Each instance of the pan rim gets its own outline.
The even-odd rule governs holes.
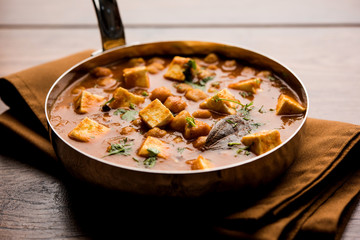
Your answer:
[[[309,110],[309,96],[306,87],[298,76],[288,67],[278,60],[263,53],[250,48],[225,42],[216,42],[196,40],[165,40],[161,41],[136,42],[121,46],[116,47],[91,56],[81,61],[65,71],[52,85],[47,94],[45,102],[45,112],[49,134],[55,134],[64,143],[72,149],[92,160],[100,162],[107,165],[132,171],[141,172],[151,174],[176,175],[189,175],[210,173],[241,166],[258,160],[264,158],[281,148],[294,138],[303,127],[308,118]],[[184,43],[186,42],[215,44],[219,45],[223,45],[231,47],[238,48],[260,55],[280,65],[295,77],[300,85],[303,91],[306,102],[306,111],[301,123],[298,127],[286,140],[276,147],[263,154],[249,159],[226,165],[208,169],[196,170],[161,170],[142,168],[138,168],[119,164],[104,160],[100,158],[92,156],[73,146],[67,141],[61,137],[53,127],[50,121],[50,110],[52,106],[48,108],[48,104],[51,94],[58,83],[70,72],[81,65],[97,57],[123,48],[134,47],[143,45],[156,44]]]

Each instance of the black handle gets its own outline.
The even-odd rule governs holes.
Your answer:
[[[118,46],[125,45],[125,37],[124,28],[121,19],[119,11],[116,0],[93,0],[93,2],[97,16],[98,24],[101,36],[103,48],[104,51]]]

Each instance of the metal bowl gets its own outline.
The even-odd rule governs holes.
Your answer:
[[[74,176],[108,188],[129,192],[149,195],[194,197],[214,193],[245,190],[269,183],[282,174],[291,164],[296,156],[298,144],[304,130],[304,124],[307,118],[309,106],[308,94],[302,82],[291,70],[273,59],[257,52],[237,46],[226,44],[198,41],[174,41],[154,42],[123,46],[119,46],[106,49],[105,44],[108,40],[103,38],[103,45],[104,51],[77,64],[60,76],[51,88],[47,96],[45,106],[46,116],[51,140],[58,158]],[[225,166],[199,171],[158,171],[150,169],[142,169],[115,164],[89,155],[75,148],[58,134],[50,122],[50,115],[51,109],[60,93],[75,81],[86,74],[93,68],[114,63],[124,58],[170,55],[205,55],[211,53],[215,53],[231,59],[236,59],[264,69],[270,69],[276,75],[283,79],[297,94],[302,102],[306,105],[307,111],[300,125],[289,138],[280,145],[266,153],[248,160]],[[112,42],[124,43],[124,33],[121,40]]]

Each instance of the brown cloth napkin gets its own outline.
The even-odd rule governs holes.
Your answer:
[[[299,146],[299,153],[295,161],[280,179],[270,185],[267,190],[246,204],[237,204],[233,202],[228,202],[222,211],[222,215],[216,215],[215,230],[222,236],[250,239],[305,239],[309,238],[332,239],[339,239],[352,210],[357,203],[360,190],[360,150],[360,126],[346,123],[315,119],[308,119],[305,125],[305,136]],[[45,153],[55,158],[54,152],[47,136],[47,127],[44,110],[46,94],[55,80],[67,69],[90,55],[93,50],[88,50],[67,57],[19,72],[0,79],[0,97],[11,109],[0,116],[0,128],[5,128],[14,134],[23,138]],[[243,193],[233,193],[233,199],[244,198]]]

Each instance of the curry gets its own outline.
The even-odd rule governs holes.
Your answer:
[[[149,58],[138,58],[126,59],[110,65],[96,67],[72,84],[60,94],[51,110],[50,121],[54,128],[63,139],[79,150],[90,155],[113,163],[132,167],[162,170],[203,170],[236,163],[261,155],[278,146],[292,135],[300,125],[305,115],[306,109],[294,90],[269,69],[261,69],[233,59],[227,59],[212,53],[205,56],[157,56]]]

